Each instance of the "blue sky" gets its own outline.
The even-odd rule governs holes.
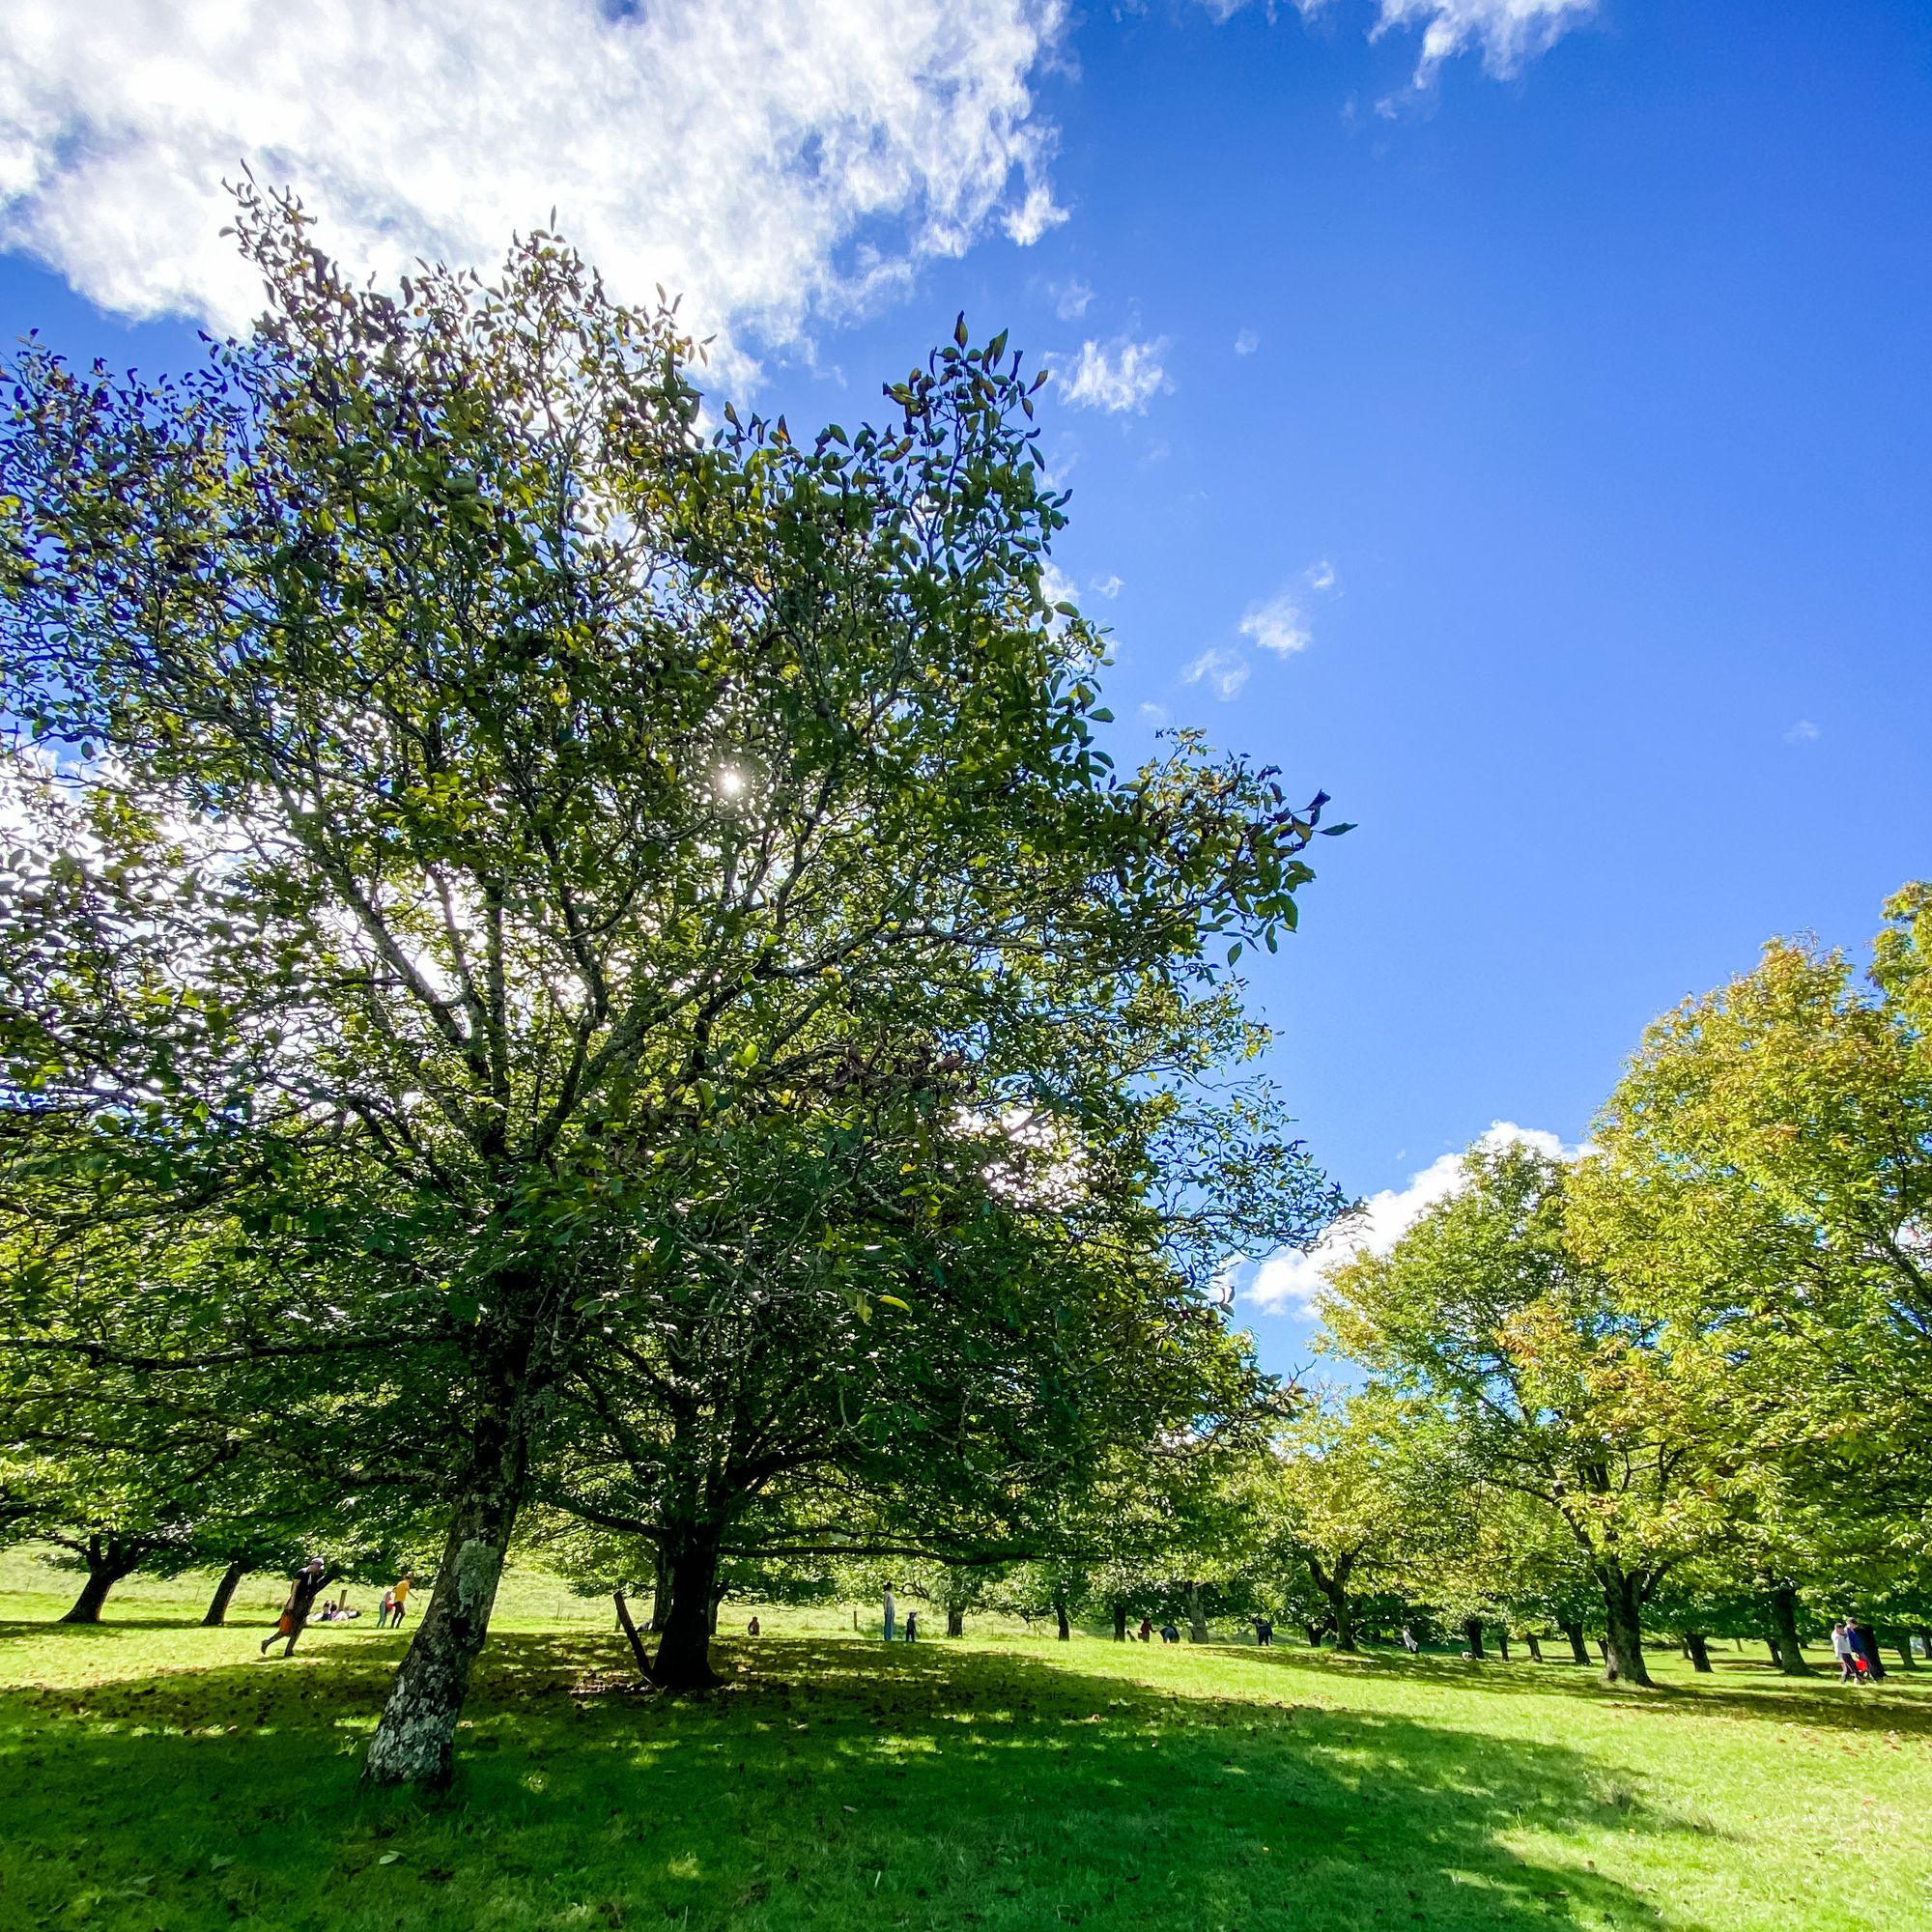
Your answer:
[[[1914,3],[1767,8],[1738,0],[1335,0],[1308,9],[1171,4],[1066,14],[1046,0],[830,0],[593,10],[588,0],[481,0],[454,26],[420,0],[291,0],[269,36],[256,7],[154,7],[103,0],[106,57],[81,64],[42,0],[21,0],[0,34],[0,330],[159,367],[194,353],[187,314],[233,317],[214,184],[244,156],[323,207],[345,252],[385,271],[416,250],[477,255],[552,205],[623,287],[680,281],[723,343],[722,381],[798,424],[852,416],[967,311],[1062,372],[1046,412],[1048,451],[1075,496],[1057,567],[1116,635],[1109,696],[1131,751],[1161,722],[1192,724],[1331,794],[1359,831],[1325,847],[1298,938],[1251,980],[1281,1037],[1276,1067],[1320,1155],[1351,1192],[1390,1194],[1499,1120],[1577,1142],[1650,1014],[1742,969],[1776,931],[1861,944],[1889,890],[1932,868],[1927,447],[1932,447],[1932,13]],[[1307,1321],[1293,1296],[1250,1313],[1273,1366],[1304,1359]]]

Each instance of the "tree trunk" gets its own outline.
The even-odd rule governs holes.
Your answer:
[[[1567,1623],[1559,1626],[1564,1635],[1568,1638],[1571,1647],[1573,1662],[1588,1665],[1591,1661],[1582,1626],[1575,1623]]]
[[[947,1625],[946,1634],[948,1637],[963,1637],[963,1608],[949,1605],[947,1612]]]
[[[1642,1594],[1636,1581],[1614,1561],[1604,1564],[1598,1571],[1605,1596],[1605,1619],[1604,1681],[1613,1683],[1621,1681],[1648,1688],[1651,1684],[1642,1649],[1641,1621]]]
[[[719,1531],[708,1525],[684,1525],[667,1533],[670,1567],[670,1600],[653,1665],[653,1674],[660,1687],[668,1690],[692,1690],[712,1688],[719,1681],[708,1661],[710,1621],[719,1554]]]
[[[1063,1641],[1070,1641],[1070,1624],[1066,1597],[1064,1589],[1057,1586],[1053,1593],[1053,1604],[1057,1624],[1057,1639]]]
[[[1525,1632],[1524,1640],[1530,1657],[1533,1662],[1540,1664],[1545,1661],[1540,1645],[1540,1638],[1535,1632]]]
[[[1707,1639],[1702,1634],[1693,1632],[1684,1634],[1685,1649],[1695,1674],[1712,1674],[1714,1668],[1709,1657]]]
[[[1187,1584],[1187,1594],[1191,1642],[1203,1645],[1208,1641],[1208,1633],[1199,1581],[1190,1579]]]
[[[1918,1667],[1913,1653],[1910,1634],[1902,1630],[1896,1634],[1895,1645],[1902,1667],[1908,1670],[1914,1670]]]
[[[1117,1600],[1112,1606],[1114,1634],[1116,1642],[1124,1642],[1127,1638],[1128,1608],[1124,1601]]]
[[[654,1634],[661,1633],[668,1610],[670,1587],[668,1568],[661,1539],[652,1544],[653,1561],[653,1579],[650,1613],[644,1629]]]
[[[1929,1660],[1932,1660],[1932,1628],[1921,1627],[1915,1632],[1920,1646],[1920,1654]]]
[[[1303,1626],[1308,1645],[1312,1649],[1319,1648],[1327,1628],[1326,1623],[1308,1622],[1304,1621]]]
[[[128,1572],[104,1566],[98,1568],[90,1564],[88,1576],[73,1605],[59,1621],[64,1624],[98,1625],[101,1619],[101,1609],[112,1587]]]
[[[1313,1579],[1328,1600],[1338,1651],[1352,1653],[1357,1650],[1352,1605],[1347,1587],[1353,1561],[1353,1553],[1347,1553],[1338,1560],[1331,1572],[1325,1568],[1319,1557],[1311,1553],[1308,1558],[1308,1567]]]
[[[1509,1636],[1506,1624],[1499,1623],[1497,1627],[1497,1644],[1499,1661],[1506,1663],[1510,1662]]]
[[[241,1561],[231,1562],[216,1585],[209,1607],[202,1621],[203,1627],[219,1627],[225,1625],[225,1618],[239,1585],[247,1573],[247,1565]]]
[[[1473,1617],[1465,1620],[1463,1628],[1466,1647],[1472,1661],[1483,1661],[1485,1657],[1483,1624],[1481,1619]]]
[[[553,1392],[554,1372],[537,1334],[536,1317],[526,1316],[527,1326],[511,1341],[498,1338],[478,1399],[469,1463],[460,1488],[430,1601],[400,1667],[365,1758],[361,1776],[366,1783],[445,1786],[452,1776],[454,1736],[474,1662],[485,1640],[506,1550],[526,1492],[531,1436]],[[505,1304],[533,1296],[535,1284],[506,1279],[502,1284]]]
[[[613,1601],[617,1620],[630,1647],[641,1678],[647,1683],[654,1681],[650,1662],[630,1611],[625,1592],[620,1588],[613,1591]]]
[[[1804,1678],[1815,1673],[1803,1657],[1797,1623],[1798,1598],[1795,1585],[1786,1582],[1776,1585],[1770,1593],[1769,1605],[1772,1624],[1772,1644],[1774,1659],[1782,1674]]]
[[[708,1634],[715,1636],[718,1632],[722,1604],[726,1594],[726,1587],[721,1582],[714,1582],[709,1601]]]

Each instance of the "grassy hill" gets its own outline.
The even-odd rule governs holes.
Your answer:
[[[254,1624],[202,1632],[182,1608],[130,1589],[98,1629],[48,1629],[45,1592],[0,1601],[0,1924],[154,1932],[234,1926],[287,1932],[638,1927],[910,1927],[1018,1932],[1058,1925],[1257,1932],[1638,1925],[1690,1932],[1905,1932],[1932,1923],[1932,1670],[1867,1691],[1789,1683],[1725,1650],[1717,1677],[1695,1681],[1665,1658],[1657,1692],[1605,1690],[1574,1665],[1322,1654],[1231,1644],[1179,1649],[1006,1635],[887,1647],[850,1634],[850,1612],[762,1612],[766,1635],[722,1642],[724,1690],[677,1703],[637,1693],[601,1605],[573,1599],[579,1621],[538,1629],[557,1587],[525,1576],[509,1625],[492,1638],[462,1737],[463,1774],[442,1800],[359,1791],[356,1763],[403,1639],[363,1627],[311,1632],[294,1661],[256,1661]]]

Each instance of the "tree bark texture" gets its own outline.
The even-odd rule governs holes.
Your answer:
[[[653,1681],[651,1663],[632,1616],[624,1591],[620,1588],[613,1591],[613,1603],[618,1623],[627,1640],[641,1678],[647,1683]]]
[[[1112,1606],[1114,1637],[1117,1642],[1124,1642],[1127,1638],[1128,1608],[1124,1601],[1116,1601]]]
[[[469,1463],[460,1486],[430,1602],[401,1665],[363,1764],[364,1782],[445,1787],[453,1773],[454,1737],[472,1667],[486,1636],[506,1550],[526,1493],[532,1439],[554,1392],[555,1366],[541,1331],[541,1295],[536,1283],[514,1279],[503,1284],[503,1302],[517,1325],[494,1339],[483,1362]]]
[[[1511,1662],[1507,1625],[1499,1623],[1497,1627],[1497,1645],[1499,1661],[1506,1662]]]
[[[1064,1589],[1056,1588],[1053,1595],[1053,1606],[1056,1617],[1058,1641],[1070,1641],[1070,1623],[1067,1600]]]
[[[947,1623],[946,1634],[948,1637],[963,1637],[963,1609],[958,1607],[949,1607],[947,1613]]]
[[[72,1607],[59,1620],[62,1624],[96,1625],[100,1622],[101,1609],[112,1587],[138,1567],[138,1558],[114,1536],[92,1535],[80,1552],[86,1565],[87,1577]]]
[[[1712,1674],[1714,1668],[1710,1660],[1706,1636],[1699,1633],[1685,1633],[1684,1639],[1686,1652],[1696,1674]]]
[[[719,1551],[719,1533],[709,1524],[669,1525],[665,1536],[670,1569],[670,1598],[653,1664],[653,1677],[663,1690],[682,1691],[712,1688],[719,1681],[709,1662],[708,1651]]]
[[[1651,1686],[1642,1647],[1641,1623],[1642,1595],[1638,1582],[1616,1562],[1608,1562],[1599,1567],[1599,1577],[1605,1596],[1605,1619],[1604,1680],[1609,1683],[1624,1682],[1645,1687]]]
[[[1463,1628],[1466,1648],[1472,1661],[1484,1661],[1486,1656],[1484,1645],[1484,1630],[1481,1618],[1470,1618],[1465,1620]]]
[[[1541,1663],[1545,1661],[1543,1655],[1538,1634],[1533,1632],[1526,1632],[1523,1636],[1530,1658],[1534,1662]]]
[[[1578,1624],[1565,1624],[1559,1627],[1570,1643],[1573,1662],[1587,1666],[1591,1662],[1582,1625]]]
[[[1894,1645],[1901,1662],[1901,1667],[1908,1670],[1915,1670],[1918,1666],[1913,1652],[1910,1633],[1902,1630],[1897,1633]]]
[[[247,1573],[247,1566],[243,1562],[237,1561],[230,1564],[217,1583],[208,1609],[202,1621],[203,1627],[219,1627],[225,1625],[225,1618],[239,1585]]]
[[[1786,1582],[1776,1585],[1770,1593],[1769,1601],[1774,1657],[1780,1671],[1785,1675],[1802,1677],[1813,1674],[1811,1666],[1804,1661],[1798,1628],[1798,1594],[1794,1585]]]
[[[1203,1645],[1208,1641],[1208,1633],[1202,1597],[1201,1587],[1198,1581],[1190,1579],[1187,1584],[1187,1596],[1191,1641]]]

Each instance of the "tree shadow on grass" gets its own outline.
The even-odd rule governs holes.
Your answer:
[[[1511,1742],[1385,1715],[1297,1707],[1259,1687],[1246,1698],[1157,1689],[1014,1654],[779,1638],[722,1646],[727,1684],[705,1697],[668,1702],[625,1688],[620,1645],[607,1637],[513,1635],[493,1640],[478,1670],[456,1788],[441,1801],[358,1788],[358,1755],[390,1677],[394,1651],[343,1634],[288,1663],[242,1663],[0,1697],[0,1919],[27,1924],[63,1914],[107,1932],[202,1932],[212,1924],[339,1932],[653,1926],[780,1932],[862,1925],[1007,1932],[1062,1924],[1242,1932],[1351,1932],[1378,1926],[1505,1932],[1568,1923],[1657,1923],[1656,1907],[1583,1862],[1537,1862],[1513,1849],[1540,1831],[1676,1839],[1700,1828],[1651,1809],[1581,1751],[1543,1742]]]
[[[1277,1646],[1265,1649],[1231,1646],[1225,1654],[1265,1662],[1266,1667],[1307,1673],[1337,1687],[1358,1673],[1499,1694],[1570,1697],[1646,1710],[1801,1724],[1823,1730],[1932,1737],[1932,1681],[1919,1692],[1913,1676],[1889,1675],[1883,1686],[1846,1686],[1822,1671],[1811,1679],[1791,1679],[1752,1664],[1732,1672],[1720,1659],[1712,1677],[1667,1678],[1650,1689],[1605,1683],[1595,1667],[1520,1660],[1477,1662],[1429,1655],[1412,1658],[1383,1651],[1366,1651],[1355,1656]]]

